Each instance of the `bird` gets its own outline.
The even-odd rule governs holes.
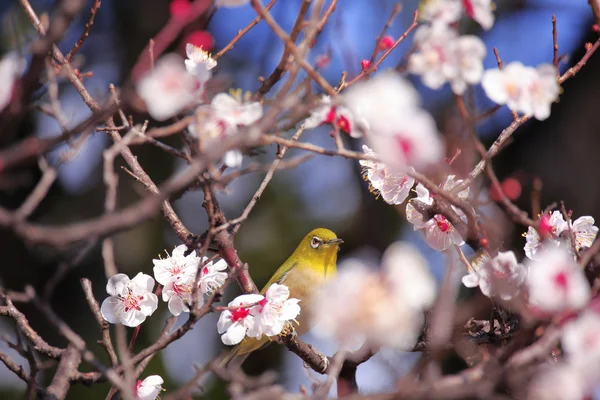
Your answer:
[[[340,244],[344,242],[331,230],[324,228],[317,228],[308,233],[302,240],[290,257],[280,266],[260,292],[263,296],[267,289],[274,283],[285,285],[289,288],[291,298],[300,299],[301,311],[296,321],[296,333],[301,336],[310,330],[310,300],[313,294],[326,282],[337,274],[337,255]],[[234,347],[219,363],[221,367],[230,366],[234,364],[239,367],[251,353],[269,344],[271,339],[264,335],[259,339],[247,337],[239,344]]]

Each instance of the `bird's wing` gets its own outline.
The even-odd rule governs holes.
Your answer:
[[[275,272],[271,278],[263,288],[260,294],[264,294],[267,289],[274,283],[283,284],[289,275],[297,266],[297,262],[292,261],[288,259],[288,260],[281,265],[279,269]]]

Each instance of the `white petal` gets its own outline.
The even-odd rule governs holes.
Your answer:
[[[246,328],[239,323],[233,323],[221,337],[222,342],[226,345],[236,345],[242,341],[246,333]]]
[[[140,303],[141,312],[145,314],[147,316],[149,316],[154,313],[154,312],[157,308],[158,304],[158,299],[156,295],[152,293],[147,293],[144,297],[144,298]]]
[[[227,310],[222,312],[217,323],[217,329],[219,334],[221,334],[225,332],[233,323],[231,319],[231,312]]]
[[[279,302],[283,302],[288,299],[290,294],[288,286],[278,284],[274,283],[266,290],[265,297],[270,301]]]
[[[125,289],[130,281],[127,275],[120,273],[110,278],[107,283],[106,289],[107,293],[112,296],[123,295],[125,294]]]
[[[281,319],[286,321],[289,320],[296,319],[299,314],[300,314],[301,308],[298,302],[301,300],[293,298],[286,301],[283,306],[280,317]]]
[[[174,296],[169,300],[168,305],[169,310],[174,316],[178,316],[183,312],[189,312],[189,308],[180,297]]]
[[[143,288],[149,292],[152,292],[154,287],[155,282],[153,278],[149,275],[140,272],[132,279],[132,283],[142,288]]]
[[[474,273],[469,273],[469,274],[462,277],[462,283],[463,283],[465,287],[472,288],[479,286],[479,277]]]
[[[120,302],[117,297],[111,297],[113,296],[106,298],[103,302],[101,306],[101,313],[103,317],[107,322],[115,324],[120,321],[117,315],[117,308]]]

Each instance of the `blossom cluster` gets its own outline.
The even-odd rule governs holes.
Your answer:
[[[519,62],[512,62],[499,69],[493,69],[485,71],[482,81],[483,88],[489,98],[498,104],[502,105],[506,104],[511,111],[533,116],[539,120],[545,120],[550,116],[551,104],[557,100],[560,93],[560,87],[557,80],[559,70],[552,64],[542,64],[536,68],[525,66]]]
[[[561,239],[568,240],[574,240],[574,245],[577,251],[590,247],[598,234],[598,227],[594,226],[595,221],[593,217],[589,216],[584,216],[572,221],[566,222],[561,211],[553,211],[555,212],[543,214],[540,218],[539,229],[530,226],[525,234],[526,242],[524,250],[527,257],[535,261],[540,258],[539,251],[546,247],[557,247],[561,244]]]
[[[410,55],[408,65],[409,72],[421,76],[423,83],[430,88],[439,90],[445,83],[449,83],[454,93],[460,95],[464,93],[468,85],[473,85],[480,82],[484,73],[483,60],[486,55],[486,49],[484,43],[476,35],[458,35],[458,23],[463,14],[479,23],[484,29],[489,30],[494,22],[491,0],[427,0],[421,6],[420,19],[427,23],[417,29],[414,38],[415,52]]]
[[[420,333],[423,320],[423,312],[433,304],[437,293],[435,280],[430,272],[426,261],[417,249],[409,244],[398,242],[391,245],[385,252],[382,259],[382,267],[380,271],[375,271],[359,259],[350,259],[341,263],[339,275],[324,285],[312,299],[312,316],[315,333],[322,337],[338,339],[344,346],[355,346],[366,340],[376,345],[383,345],[403,349],[412,349]]]
[[[293,321],[300,313],[299,299],[289,298],[290,292],[288,287],[274,282],[266,291],[264,295],[256,294],[246,294],[237,297],[228,304],[228,308],[222,312],[217,323],[217,328],[223,343],[227,345],[234,345],[240,343],[246,336],[259,339],[264,335],[270,337],[280,334],[288,321]]]
[[[158,296],[153,292],[155,281],[162,285],[162,300],[168,303],[168,309],[173,315],[177,316],[184,312],[189,312],[189,306],[192,302],[193,288],[198,268],[201,268],[198,286],[198,302],[203,302],[203,296],[212,292],[221,286],[227,277],[227,273],[223,271],[228,267],[223,259],[215,262],[205,258],[201,258],[196,255],[195,250],[185,255],[188,250],[184,244],[176,247],[170,256],[164,259],[154,259],[154,278],[141,272],[131,279],[125,274],[117,274],[109,279],[106,288],[110,296],[103,301],[101,308],[101,313],[104,319],[110,323],[119,323],[129,327],[137,327],[158,308]]]
[[[538,316],[543,317],[560,313],[582,310],[589,303],[591,296],[591,288],[581,267],[577,264],[571,243],[563,236],[570,228],[558,210],[550,214],[545,214],[540,220],[540,231],[544,231],[544,240],[540,242],[539,235],[534,228],[530,227],[525,250],[527,258],[524,263],[519,263],[513,251],[499,252],[493,259],[488,256],[471,264],[468,275],[462,277],[463,284],[468,287],[479,287],[484,296],[509,301],[523,293],[527,294],[521,299],[526,301],[531,311]],[[580,217],[572,226],[569,235],[573,235],[577,243],[585,243],[579,248],[590,247],[599,229],[593,225],[594,221],[592,217]],[[578,226],[586,226],[580,232],[573,229],[579,220]]]
[[[339,98],[334,100],[326,96],[320,99],[309,118],[304,123],[305,128],[312,128],[325,124],[331,124],[338,130],[356,138],[363,137],[385,164],[391,168],[391,173],[402,172],[409,166],[422,168],[437,162],[443,157],[444,148],[433,117],[421,107],[419,95],[411,85],[396,72],[386,71],[367,81],[360,82],[350,88]]]
[[[137,92],[144,101],[150,115],[156,120],[163,121],[185,111],[193,111],[196,121],[188,127],[189,133],[203,145],[216,142],[240,133],[240,127],[250,125],[259,120],[263,114],[262,104],[243,97],[239,91],[233,91],[229,93],[219,93],[211,98],[207,86],[218,63],[210,55],[200,47],[187,42],[186,49],[187,59],[183,60],[178,54],[167,54],[157,61],[153,70],[140,79],[137,86]],[[242,162],[242,153],[238,150],[231,150],[225,154],[223,161],[229,167],[239,167]]]

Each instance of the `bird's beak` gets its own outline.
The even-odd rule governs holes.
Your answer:
[[[343,240],[339,238],[335,238],[335,239],[330,240],[326,242],[329,245],[334,244],[338,244],[338,245],[344,242]]]

